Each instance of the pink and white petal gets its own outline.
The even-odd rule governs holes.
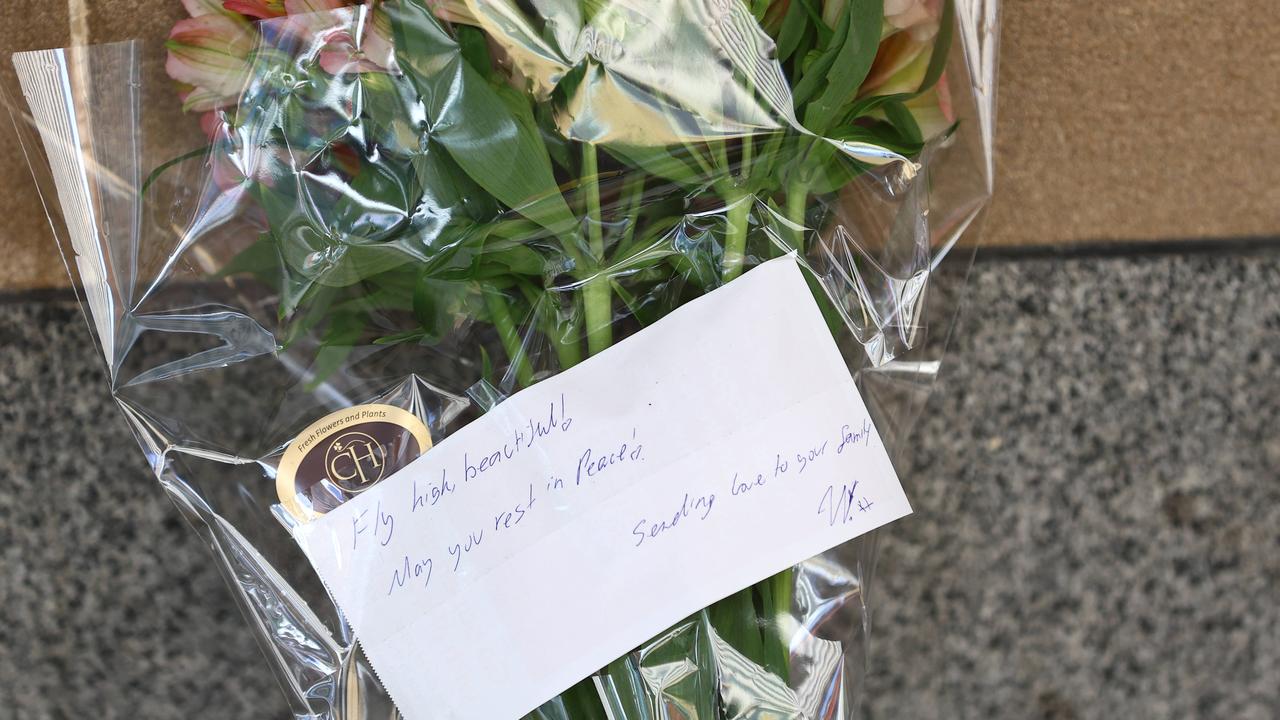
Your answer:
[[[359,44],[363,57],[382,71],[397,71],[398,67],[396,63],[393,32],[389,18],[381,12],[377,12],[373,17],[373,22],[367,26]]]
[[[465,0],[427,0],[427,5],[438,19],[449,23],[479,26],[480,22]]]
[[[944,76],[937,85],[919,97],[904,103],[917,123],[925,140],[929,140],[940,135],[953,125],[956,119],[952,105],[949,87]]]
[[[196,87],[180,95],[183,102],[183,110],[187,112],[207,112],[235,104],[238,98],[238,93],[232,94],[221,93],[201,87]]]
[[[329,11],[353,5],[355,3],[342,0],[284,0],[284,8],[289,15],[297,15]]]
[[[930,20],[916,24],[906,30],[919,42],[930,42],[938,33],[940,25],[937,19],[931,18]]]
[[[206,62],[205,58],[212,54],[201,51],[178,51],[170,50],[166,63],[166,71],[173,79],[202,88],[208,94],[220,96],[235,96],[241,88],[248,66],[244,63],[234,68],[216,67]]]
[[[885,18],[890,25],[899,30],[909,30],[918,41],[923,42],[933,37],[937,32],[940,9],[941,5],[933,0],[885,0]]]
[[[201,86],[224,94],[237,91],[247,64],[246,59],[253,49],[255,40],[247,23],[222,15],[207,15],[180,21],[175,25],[166,44],[168,51],[166,71],[173,79],[192,85]]]
[[[351,31],[347,28],[336,29],[327,35],[325,48],[319,53],[319,63],[326,72],[335,75],[355,73],[387,72],[396,67],[395,63],[393,42],[390,38],[390,23],[380,14],[374,16],[373,21],[359,27],[363,32],[358,41],[353,40]]]
[[[226,15],[206,15],[178,21],[170,31],[169,44],[175,44],[216,49],[224,54],[244,59],[252,51],[255,41],[255,36],[251,25],[246,21]]]
[[[937,104],[947,122],[951,123],[955,122],[956,118],[953,102],[949,86],[947,73],[944,71],[940,76],[932,91],[936,94]]]
[[[908,108],[920,131],[922,138],[927,141],[939,136],[949,128],[951,123],[936,105],[931,107],[924,107]]]
[[[184,7],[191,17],[198,17],[213,14],[221,14],[225,12],[223,7],[222,0],[181,0]]]
[[[225,130],[226,122],[224,114],[214,109],[205,112],[200,116],[199,123],[206,136],[213,139]]]
[[[378,71],[382,68],[356,55],[349,46],[343,47],[331,47],[319,52],[318,59],[320,67],[327,73],[334,76]]]
[[[286,0],[285,6],[289,13],[285,32],[293,34],[311,41],[318,39],[324,44],[337,33],[346,33],[353,26],[354,10],[337,0]]]
[[[285,10],[280,3],[267,0],[225,0],[222,5],[226,10],[257,19],[270,19],[285,16]]]
[[[386,65],[381,64],[360,52],[354,51],[350,45],[330,46],[319,53],[318,60],[319,64],[324,71],[331,75],[338,75],[372,73],[387,73],[391,71]]]
[[[895,33],[881,43],[871,69],[861,87],[861,94],[869,94],[880,89],[918,60],[928,47],[927,44],[916,41],[910,33]],[[882,91],[873,94],[886,94]]]

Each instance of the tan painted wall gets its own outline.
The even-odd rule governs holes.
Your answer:
[[[987,242],[1001,245],[1110,240],[1189,239],[1280,235],[1280,3],[1275,0],[1006,0],[997,133],[997,198],[989,218]]]
[[[1275,0],[1005,0],[1000,77],[997,198],[987,224],[986,242],[1004,246],[1109,241],[1280,236],[1280,4]],[[63,285],[63,268],[47,232],[44,216],[6,122],[0,152],[3,184],[0,203],[0,291]],[[162,35],[182,11],[177,0],[68,0],[72,8],[84,7],[88,17],[75,25],[86,28],[91,43]],[[73,27],[67,5],[47,0],[9,0],[0,6],[4,73],[11,73],[7,59],[11,51],[66,45]]]
[[[15,51],[68,46],[72,41],[88,43],[113,42],[137,37],[163,38],[175,21],[185,15],[179,0],[3,0],[0,4],[0,82],[5,89],[16,89],[10,55]],[[45,215],[9,121],[8,112],[0,110],[0,182],[3,186],[0,196],[0,291],[64,286],[68,283],[65,270],[50,233]],[[26,110],[21,98],[10,98],[15,100]]]

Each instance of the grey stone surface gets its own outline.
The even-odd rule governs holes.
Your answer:
[[[971,277],[970,304],[940,393],[931,400],[918,430],[919,446],[903,476],[917,513],[881,534],[882,559],[873,586],[872,647],[865,710],[869,718],[1280,718],[1280,255],[981,261]],[[140,453],[110,400],[77,309],[70,303],[10,302],[0,312],[0,718],[260,718],[288,716],[283,699],[221,579],[144,468]]]
[[[106,389],[106,375],[88,342],[88,330],[75,303],[12,303],[0,306],[0,550],[0,720],[41,720],[79,717],[157,719],[287,718],[286,706],[265,661],[208,555],[147,470],[142,454]]]
[[[972,275],[971,302],[953,363],[919,430],[920,449],[905,477],[916,514],[885,531],[874,599],[869,701],[870,718],[1250,718],[1280,718],[1280,255],[1175,257],[981,263]]]

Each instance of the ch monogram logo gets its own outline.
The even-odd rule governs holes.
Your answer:
[[[386,459],[384,446],[372,437],[362,432],[352,431],[338,436],[330,445],[325,458],[325,468],[332,482],[344,490],[351,492],[358,492],[381,479],[386,467]]]
[[[422,419],[412,412],[396,406],[373,403],[339,410],[317,420],[298,434],[288,445],[281,457],[276,479],[277,493],[285,510],[300,522],[308,522],[332,510],[349,499],[391,476],[432,447],[431,436]]]

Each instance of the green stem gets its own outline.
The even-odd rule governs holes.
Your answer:
[[[498,289],[486,289],[484,293],[487,307],[493,323],[498,331],[503,346],[509,358],[516,369],[516,379],[521,387],[527,387],[533,384],[533,372],[523,348],[520,337],[505,297]]]
[[[759,154],[758,158],[755,162],[749,177],[753,178],[762,178],[770,181],[780,175],[779,164],[782,145],[787,136],[784,132],[779,131],[775,133],[764,142]]]
[[[165,162],[152,171],[145,180],[139,191],[139,198],[145,198],[151,186],[169,169],[185,161],[207,154],[213,147],[211,144],[188,152]]]
[[[788,631],[790,630],[791,609],[794,580],[794,568],[788,568],[765,581],[770,587],[772,619],[772,642],[778,646],[775,651],[781,660],[780,665],[784,674],[783,680],[789,681],[789,664],[790,656]]]
[[[795,227],[791,233],[792,246],[803,256],[805,252],[805,237],[806,231],[805,220],[809,190],[808,186],[800,182],[794,182],[789,185],[787,190],[785,210],[786,217]]]
[[[582,290],[587,331],[588,349],[590,355],[598,354],[612,345],[612,295],[608,277],[598,273],[588,281]]]
[[[604,245],[601,222],[601,208],[597,153],[594,145],[583,144],[582,182],[586,191],[587,225],[589,248],[593,263],[590,275],[582,290],[586,323],[586,329],[589,353],[595,355],[612,345],[612,296],[609,277],[605,270]]]
[[[582,358],[581,342],[579,337],[578,316],[576,307],[570,312],[568,320],[563,324],[557,323],[558,315],[554,307],[550,307],[544,312],[543,333],[550,338],[558,359],[561,372],[581,362]]]
[[[726,199],[728,206],[726,213],[726,228],[724,253],[722,261],[722,277],[725,282],[729,282],[741,274],[744,262],[749,228],[750,212],[752,203],[750,195],[743,193]]]
[[[706,143],[712,152],[712,156],[717,166],[715,169],[717,174],[722,176],[731,172],[726,144],[724,140],[717,139],[715,140],[710,140]]]
[[[639,219],[639,212],[643,196],[646,180],[646,176],[641,172],[631,172],[625,181],[622,193],[622,197],[626,220],[619,246],[618,252],[625,252],[625,248],[629,248],[635,236]]]

